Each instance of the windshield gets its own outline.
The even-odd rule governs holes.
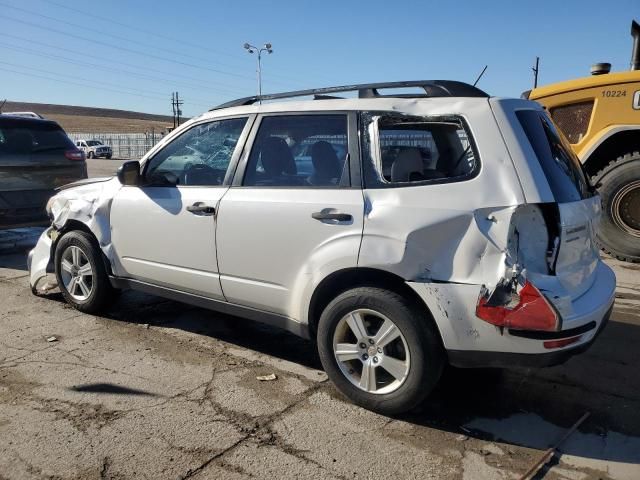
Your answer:
[[[568,202],[577,201],[591,196],[588,182],[582,170],[581,164],[562,135],[557,130],[553,124],[544,113],[534,110],[519,110],[516,114],[531,145],[535,152],[549,184],[551,190],[557,202]]]
[[[96,140],[90,140],[86,142],[88,146],[96,146],[103,145],[100,141]]]

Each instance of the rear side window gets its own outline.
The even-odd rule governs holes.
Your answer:
[[[333,188],[349,185],[347,162],[348,154],[348,127],[347,116],[343,114],[313,114],[315,115],[267,116],[262,119],[249,159],[243,185],[247,186],[274,187],[316,187]]]
[[[578,201],[591,195],[587,181],[579,161],[565,140],[558,132],[554,126],[543,113],[533,110],[518,110],[516,115],[538,159],[556,201],[560,203]]]
[[[55,124],[47,123],[38,123],[32,122],[30,125],[25,122],[17,121],[15,124],[5,123],[0,124],[0,155],[28,155],[49,152],[57,150],[65,150],[74,148],[73,143],[67,136],[61,128]]]
[[[470,137],[461,119],[454,117],[421,117],[384,113],[365,113],[363,117],[363,149],[365,161],[365,174],[367,181],[367,187],[398,187],[424,183],[439,183],[462,180],[474,176],[479,167],[477,156]]]

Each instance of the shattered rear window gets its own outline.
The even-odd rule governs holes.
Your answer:
[[[562,135],[558,133],[553,124],[547,119],[545,114],[535,110],[518,110],[516,115],[539,161],[553,195],[557,202],[569,202],[578,201],[591,196],[589,185],[579,161]]]
[[[478,158],[471,138],[461,118],[454,117],[420,117],[387,112],[364,114],[363,131],[365,162],[365,174],[368,186],[389,187],[428,183],[439,183],[463,180],[475,175],[479,168]]]

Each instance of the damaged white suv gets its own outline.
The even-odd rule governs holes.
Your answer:
[[[114,290],[130,288],[275,325],[316,341],[327,374],[345,395],[364,407],[388,414],[407,410],[422,400],[435,386],[446,363],[464,367],[556,364],[587,348],[605,324],[614,302],[615,275],[600,259],[593,237],[601,202],[587,182],[578,162],[540,106],[527,100],[493,98],[473,86],[450,80],[357,85],[246,98],[217,107],[180,127],[149,152],[140,162],[126,162],[115,177],[66,188],[47,204],[52,223],[29,256],[31,286],[36,293],[47,271],[54,270],[65,299],[82,312],[97,312],[111,304]],[[265,103],[261,101],[314,95],[314,100]],[[357,98],[337,98],[338,92],[358,92]]]

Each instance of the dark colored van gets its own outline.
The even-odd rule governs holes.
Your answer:
[[[49,223],[45,208],[47,202],[54,193],[55,188],[74,181],[87,178],[87,171],[84,153],[77,148],[58,124],[49,120],[6,115],[0,115],[0,229],[45,225]]]

